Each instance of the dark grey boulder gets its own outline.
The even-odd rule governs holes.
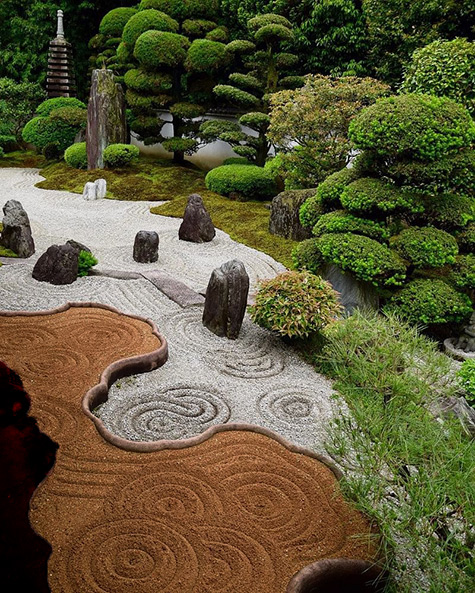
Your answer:
[[[156,262],[158,259],[159,237],[155,231],[139,231],[136,235],[134,243],[133,254],[133,259],[140,263],[147,263]]]
[[[302,226],[299,216],[299,210],[303,203],[310,197],[315,195],[317,189],[306,189],[304,190],[291,190],[282,192],[273,198],[271,205],[271,213],[269,223],[269,232],[287,238],[300,241],[311,237],[311,230]]]
[[[81,243],[74,240],[69,240],[68,239],[67,244],[71,246],[78,251],[78,253],[81,251],[86,251],[90,253],[92,253],[90,249],[88,247]]]
[[[22,258],[27,258],[35,253],[35,247],[31,232],[31,228],[28,216],[26,212],[19,201],[15,200],[9,200],[3,207],[4,216],[3,221],[3,230],[1,234],[0,242],[4,247],[9,249]]]
[[[210,216],[205,207],[200,194],[193,194],[189,196],[182,223],[179,229],[179,239],[191,242],[200,243],[211,241],[215,236],[216,232]]]
[[[368,282],[362,282],[349,273],[343,273],[337,266],[329,264],[323,267],[321,275],[326,280],[330,282],[332,286],[339,294],[339,300],[344,308],[346,313],[351,314],[356,309],[366,309],[379,310],[379,297],[373,285]]]
[[[204,326],[217,335],[226,337],[230,339],[236,339],[239,334],[246,308],[249,289],[249,278],[243,263],[237,260],[231,260],[213,271],[207,288],[202,321]]]
[[[78,273],[78,263],[79,253],[78,249],[69,244],[50,246],[44,254],[39,258],[34,267],[32,275],[34,279],[43,282],[47,282],[56,285],[64,285],[73,283],[77,279]]]

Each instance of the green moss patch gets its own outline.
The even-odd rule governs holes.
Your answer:
[[[44,166],[45,162],[44,156],[38,154],[33,151],[16,151],[14,152],[6,153],[4,157],[0,159],[0,168],[40,168]]]

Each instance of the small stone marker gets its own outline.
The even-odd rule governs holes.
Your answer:
[[[101,199],[105,198],[107,190],[107,183],[105,179],[99,179],[94,182],[95,186],[96,184],[97,192],[97,198],[95,199]]]
[[[202,321],[204,326],[217,335],[226,337],[230,339],[236,339],[239,334],[246,308],[249,289],[249,278],[243,263],[238,260],[231,260],[213,271],[207,288]]]
[[[4,216],[3,221],[3,229],[0,240],[1,245],[11,250],[22,258],[27,258],[35,253],[35,247],[31,232],[31,228],[28,216],[26,212],[19,201],[15,200],[9,200],[3,207]]]
[[[200,194],[193,194],[189,196],[182,223],[179,229],[179,239],[186,241],[198,243],[209,242],[215,237],[216,232],[210,216],[205,207]]]
[[[147,263],[156,262],[158,259],[159,237],[155,231],[139,231],[136,235],[134,243],[133,254],[133,258],[136,262],[143,263]]]
[[[83,194],[83,198],[88,201],[98,200],[98,189],[97,185],[93,182],[87,182],[84,187]]]
[[[47,250],[38,260],[35,265],[32,274],[33,278],[39,281],[57,285],[64,285],[73,283],[77,279],[78,273],[78,266],[79,250],[70,244],[52,245]]]

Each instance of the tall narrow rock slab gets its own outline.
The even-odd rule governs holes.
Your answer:
[[[217,335],[226,337],[230,339],[236,339],[239,334],[246,308],[249,289],[249,278],[243,263],[238,260],[231,260],[213,271],[207,289],[202,321],[204,326]]]
[[[88,115],[86,139],[88,162],[88,169],[99,169],[104,167],[103,154],[104,149],[110,144],[128,142],[125,112],[125,103],[122,87],[114,81],[114,76],[112,70],[93,70],[90,95],[88,106]]]
[[[35,253],[35,247],[31,232],[30,222],[27,214],[18,200],[9,200],[3,207],[4,216],[3,221],[3,228],[0,239],[0,244],[12,251],[22,258],[27,258]]]

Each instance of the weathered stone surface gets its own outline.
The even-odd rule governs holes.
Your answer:
[[[86,138],[88,161],[88,169],[98,169],[104,167],[103,156],[104,149],[110,144],[128,142],[125,112],[125,104],[124,95],[121,85],[115,82],[113,71],[105,70],[94,70],[92,74],[91,90],[88,106],[88,117]]]
[[[105,179],[99,179],[94,182],[95,186],[96,184],[97,192],[97,199],[101,199],[105,198],[107,190],[107,183]]]
[[[87,182],[84,187],[83,192],[83,197],[85,200],[92,201],[97,199],[98,197],[98,189],[94,182]]]
[[[304,228],[300,222],[299,215],[300,206],[304,203],[306,199],[316,194],[316,189],[306,189],[304,190],[291,190],[282,192],[273,198],[271,206],[271,213],[269,223],[269,232],[280,236],[299,241],[306,239],[311,237],[311,229]]]
[[[86,246],[85,245],[74,240],[69,240],[68,239],[67,244],[71,246],[78,251],[78,253],[81,251],[86,251],[90,253],[92,253],[90,249]]]
[[[231,260],[213,271],[207,288],[202,321],[204,326],[217,335],[226,337],[230,339],[236,339],[239,334],[246,308],[249,289],[249,278],[243,263],[238,260]]]
[[[339,299],[344,308],[346,313],[350,314],[356,309],[379,309],[379,298],[373,286],[369,283],[360,281],[356,279],[349,273],[344,274],[339,268],[333,265],[326,265],[322,270],[322,277],[326,280],[330,282],[333,287],[339,294]]]
[[[464,397],[457,397],[452,396],[440,398],[432,405],[431,411],[436,417],[443,416],[448,417],[455,416],[460,422],[465,431],[473,438],[475,438],[475,411],[468,403]]]
[[[210,216],[205,207],[200,194],[193,194],[189,196],[182,223],[179,229],[179,239],[191,242],[200,243],[211,241],[215,236],[216,232]]]
[[[78,275],[78,263],[79,251],[68,243],[63,245],[51,245],[44,254],[39,258],[34,267],[32,275],[37,281],[48,282],[55,285],[62,285],[74,283]]]
[[[31,232],[30,222],[27,214],[18,200],[9,200],[3,207],[4,216],[3,221],[3,229],[0,240],[1,245],[9,249],[22,258],[27,258],[35,253],[35,247]]]
[[[139,231],[136,235],[134,243],[133,254],[133,259],[140,263],[150,263],[158,260],[159,236],[155,231]]]
[[[444,345],[447,352],[455,358],[462,360],[475,359],[475,310],[471,316],[469,323],[465,326],[461,335],[453,338],[449,338],[444,341]]]

